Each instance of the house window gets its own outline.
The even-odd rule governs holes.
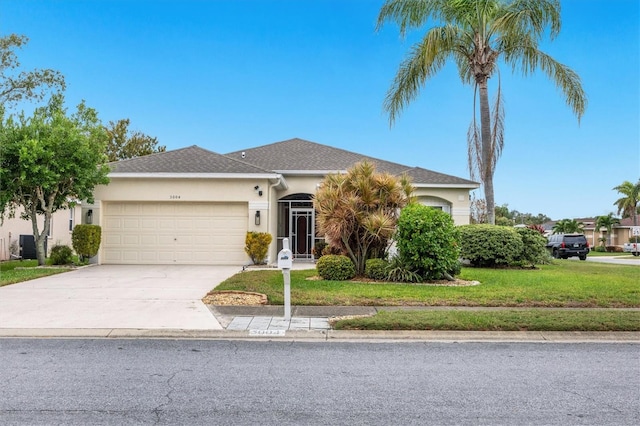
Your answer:
[[[451,215],[451,203],[441,198],[435,197],[420,197],[419,200],[422,204],[427,206],[441,210]]]
[[[70,212],[69,219],[69,231],[73,231],[75,215],[75,209],[72,208],[68,211]]]

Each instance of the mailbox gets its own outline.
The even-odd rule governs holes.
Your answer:
[[[291,250],[289,248],[289,239],[284,237],[283,242],[283,248],[278,254],[277,263],[278,269],[291,269],[292,267],[293,258]]]
[[[279,269],[291,269],[293,260],[292,259],[292,251],[287,248],[281,250],[278,254],[278,265],[277,265]]]

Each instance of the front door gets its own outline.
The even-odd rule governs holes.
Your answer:
[[[312,249],[314,237],[314,212],[313,208],[292,208],[290,218],[290,232],[291,250],[295,259],[313,259]]]

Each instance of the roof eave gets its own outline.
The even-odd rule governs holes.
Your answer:
[[[108,178],[150,178],[169,179],[173,178],[192,179],[277,179],[281,175],[274,173],[179,173],[171,172],[143,173],[137,172],[133,173],[119,172],[108,173]]]

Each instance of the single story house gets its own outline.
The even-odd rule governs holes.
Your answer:
[[[22,208],[16,208],[15,217],[11,218],[5,216],[0,227],[0,261],[10,259],[20,255],[20,237],[23,236],[29,237],[33,235],[32,221],[21,219]],[[57,211],[52,216],[49,233],[46,244],[47,248],[47,253],[50,253],[52,247],[56,245],[63,245],[72,246],[71,237],[73,228],[76,223],[81,223],[82,208],[80,204],[77,204],[72,208]],[[44,216],[38,218],[38,228],[41,233],[43,229]]]
[[[97,261],[104,264],[246,264],[250,261],[243,249],[247,231],[268,232],[274,237],[267,260],[274,261],[284,238],[288,238],[295,260],[313,260],[312,248],[323,236],[317,234],[312,197],[326,174],[344,172],[362,159],[375,163],[377,170],[399,175],[406,173],[413,181],[420,202],[443,210],[450,214],[456,224],[468,224],[470,216],[470,191],[479,187],[477,182],[416,167],[411,167],[296,138],[222,155],[196,146],[111,163],[110,184],[96,188],[94,205],[82,204],[83,223],[91,222],[102,226],[102,241]]]

